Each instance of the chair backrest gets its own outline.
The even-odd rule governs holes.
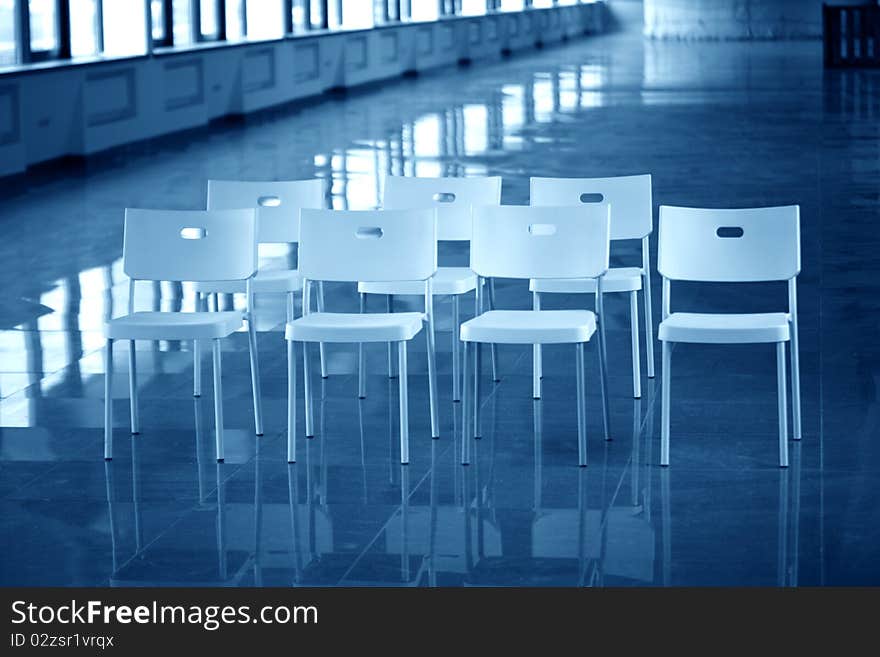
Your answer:
[[[801,267],[799,213],[799,206],[792,206],[746,209],[704,209],[660,206],[658,270],[666,278],[673,280],[717,282],[752,282],[789,280],[798,275]]]
[[[299,270],[306,279],[324,281],[361,281],[366,282],[427,280],[437,271],[436,213],[433,209],[352,211],[318,210],[302,210],[299,262]]]
[[[588,205],[606,203],[612,206],[611,240],[640,239],[650,234],[653,229],[652,183],[650,174],[640,175],[604,178],[538,178],[534,177],[530,179],[530,204],[534,206],[569,206],[583,204]]]
[[[208,180],[207,210],[222,210],[246,208],[257,208],[258,243],[293,243],[299,241],[299,226],[300,212],[302,208],[319,209],[325,207],[324,198],[324,181],[320,179],[307,180],[259,182]]]
[[[383,208],[389,210],[437,208],[437,227],[438,241],[469,241],[471,236],[471,211],[473,207],[480,206],[500,205],[502,178],[495,177],[460,178],[456,177],[426,178],[387,176],[384,183]]]
[[[607,271],[609,265],[610,205],[601,205],[554,207],[512,206],[474,207],[471,247],[471,269],[484,278],[595,278]]]
[[[257,269],[257,250],[255,209],[246,209],[215,211],[185,211],[126,209],[125,216],[123,254],[123,267],[126,274],[135,280],[203,281],[242,280],[250,278]]]

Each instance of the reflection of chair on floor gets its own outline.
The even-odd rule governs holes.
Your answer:
[[[200,505],[192,514],[216,510],[215,526],[217,555],[215,564],[210,565],[204,557],[203,545],[193,545],[189,535],[182,535],[170,546],[171,534],[167,533],[151,540],[144,540],[144,514],[142,509],[140,481],[139,441],[133,438],[131,442],[132,454],[132,516],[134,532],[134,553],[126,559],[119,560],[118,532],[118,515],[120,503],[116,501],[113,477],[115,465],[111,462],[105,462],[106,488],[111,535],[112,571],[110,578],[110,586],[234,586],[240,583],[251,563],[250,550],[237,550],[228,546],[228,511],[226,501],[225,464],[215,463],[216,504],[210,504],[202,495],[205,487],[200,466],[198,470]],[[197,398],[194,403],[196,419],[197,451],[201,451],[201,435],[204,423],[201,419],[201,400]],[[172,529],[191,525],[194,518],[187,518],[182,521],[186,525],[172,525]]]

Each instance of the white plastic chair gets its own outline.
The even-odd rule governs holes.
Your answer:
[[[521,344],[575,344],[576,354],[579,466],[586,466],[586,413],[583,345],[590,340],[602,318],[602,277],[608,269],[610,248],[610,205],[603,204],[584,207],[547,207],[507,206],[474,208],[471,247],[471,268],[480,277],[532,279],[596,279],[596,312],[584,310],[490,310],[461,325],[461,339],[464,344],[464,414],[468,413],[467,368],[467,344],[474,342],[473,437],[480,438],[480,391],[481,347],[482,343]],[[606,365],[604,339],[600,330],[598,350],[603,406],[605,438],[610,439]],[[464,439],[462,446],[462,463],[469,463],[470,440]]]
[[[612,267],[603,278],[604,293],[629,293],[634,398],[641,398],[640,355],[638,317],[638,291],[643,290],[647,376],[654,378],[653,326],[650,269],[650,235],[653,229],[652,185],[651,175],[643,175],[603,178],[530,178],[530,204],[535,206],[607,203],[612,206],[611,240],[640,240],[642,248],[641,264],[637,267]],[[593,279],[581,280],[532,280],[530,284],[534,309],[540,309],[540,293],[595,293],[596,285]],[[540,399],[541,356],[540,347],[536,347],[533,355],[534,397]]]
[[[131,434],[139,434],[135,340],[212,340],[213,356],[217,461],[224,459],[220,340],[241,329],[244,318],[248,320],[250,362],[256,433],[262,436],[262,417],[255,330],[250,314],[253,299],[250,282],[257,268],[256,219],[254,209],[218,211],[177,211],[126,209],[122,267],[130,279],[128,314],[105,322],[106,353],[105,400],[105,459],[112,459],[112,409],[113,341],[129,340],[129,365]],[[134,312],[135,284],[137,280],[162,281],[244,281],[248,306],[244,315],[239,311],[209,313],[161,312]]]
[[[787,417],[785,343],[790,342],[794,440],[801,440],[801,426],[796,279],[801,269],[799,206],[719,210],[660,206],[658,268],[663,278],[663,316],[657,333],[662,345],[662,393],[661,466],[669,465],[670,418],[671,343],[708,343],[717,344],[776,343],[779,431],[779,458],[781,467],[788,467]],[[670,312],[671,281],[736,282],[788,281],[788,312],[743,314]]]
[[[257,238],[259,244],[297,243],[299,239],[299,215],[302,208],[319,209],[324,207],[324,182],[319,179],[308,180],[256,182],[208,180],[207,210],[225,210],[245,208],[255,208],[257,212]],[[287,322],[294,318],[294,294],[302,290],[302,281],[297,269],[269,269],[258,271],[251,283],[253,294],[287,294]],[[218,294],[246,293],[246,281],[204,281],[196,284],[197,310],[207,310],[207,298],[213,295],[215,310],[219,310]],[[197,342],[194,347],[194,395],[198,397],[201,393],[200,349]],[[326,378],[327,374],[324,345],[320,345],[321,376]],[[323,309],[323,287],[319,286],[317,298],[318,310]]]
[[[296,372],[294,342],[303,342],[305,397],[305,432],[307,437],[314,437],[310,373],[307,344],[314,342],[347,343],[393,342],[398,344],[401,464],[409,463],[408,395],[407,390],[407,344],[426,326],[432,438],[439,438],[432,300],[432,278],[437,269],[436,218],[434,209],[401,211],[357,211],[303,210],[301,222],[300,268],[304,281],[304,315],[287,324],[285,334],[288,344],[288,463],[296,461],[295,408]],[[357,282],[400,281],[421,281],[425,304],[425,312],[381,313],[356,313],[308,312],[311,281]],[[363,386],[364,369],[362,361],[359,367],[359,388]]]
[[[387,210],[401,210],[437,208],[437,239],[441,241],[469,242],[471,233],[471,208],[477,206],[500,205],[502,180],[498,177],[466,178],[449,177],[441,178],[423,178],[387,176],[384,183],[383,208]],[[467,267],[442,267],[438,268],[433,281],[433,295],[451,295],[453,318],[453,401],[460,401],[460,356],[459,352],[460,308],[460,297],[476,289],[477,276]],[[366,294],[381,294],[386,296],[386,310],[393,313],[393,295],[421,295],[423,285],[421,281],[397,282],[373,282],[361,281],[358,285],[362,306],[366,307]],[[497,354],[493,345],[492,352],[493,379],[498,381]],[[494,283],[489,280],[489,306],[494,307]],[[393,376],[393,363],[389,344],[388,357],[388,376]],[[476,294],[475,303],[481,303],[480,295]],[[481,312],[482,308],[476,307],[475,315]],[[360,390],[360,397],[365,396],[365,390]]]

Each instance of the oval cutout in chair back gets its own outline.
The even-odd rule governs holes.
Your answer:
[[[207,235],[207,230],[202,227],[185,227],[180,230],[180,238],[188,240],[197,240],[204,239]]]
[[[432,198],[435,202],[442,203],[452,203],[456,200],[456,196],[454,193],[444,192],[440,192],[434,194]]]
[[[530,234],[533,236],[550,236],[556,234],[556,226],[552,224],[531,224],[528,229]]]
[[[717,228],[716,233],[717,237],[722,238],[739,238],[743,236],[744,232],[743,228],[735,226],[723,226]]]
[[[600,203],[604,201],[604,195],[600,193],[584,193],[580,195],[579,200],[583,203],[587,204],[592,203]]]
[[[382,237],[384,233],[383,229],[380,227],[359,227],[356,233],[356,237],[359,239],[378,239]]]
[[[281,206],[281,200],[278,196],[272,195],[268,195],[259,197],[257,202],[260,207],[277,207]]]

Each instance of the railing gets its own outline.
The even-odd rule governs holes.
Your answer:
[[[823,5],[824,59],[826,67],[880,67],[880,4],[869,5],[835,6]]]

